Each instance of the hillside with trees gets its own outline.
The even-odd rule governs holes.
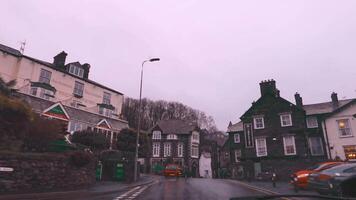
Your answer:
[[[162,100],[155,101],[145,98],[142,101],[142,129],[147,130],[161,120],[173,119],[177,119],[196,122],[202,129],[206,129],[210,132],[214,132],[217,131],[216,125],[214,120],[212,116],[208,116],[205,112],[195,109],[181,103],[177,102],[173,102]],[[131,98],[125,98],[122,110],[122,114],[124,119],[128,121],[131,128],[137,128],[138,116],[139,100]]]

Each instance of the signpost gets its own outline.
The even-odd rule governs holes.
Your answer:
[[[0,167],[0,172],[10,172],[14,171],[14,169],[9,167]]]

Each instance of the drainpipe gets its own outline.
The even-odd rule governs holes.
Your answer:
[[[323,126],[324,138],[326,138],[326,144],[327,148],[326,150],[328,155],[328,159],[332,159],[331,156],[330,146],[329,142],[328,135],[326,127],[325,119],[323,119],[322,124],[323,122]]]

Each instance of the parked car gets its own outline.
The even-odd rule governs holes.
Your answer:
[[[356,192],[351,190],[355,190],[356,174],[356,163],[346,163],[344,164],[338,165],[328,169],[319,172],[313,173],[309,175],[308,184],[309,184],[308,188],[314,189],[321,194],[328,194],[340,196],[349,195]]]
[[[166,166],[163,172],[164,176],[167,177],[171,176],[176,177],[182,176],[182,170],[178,165],[174,164],[170,164],[166,165]]]
[[[296,189],[306,189],[308,184],[308,178],[311,173],[314,173],[319,172],[326,169],[342,164],[344,162],[324,162],[312,166],[304,170],[301,170],[296,172],[291,175],[291,184],[293,184]]]

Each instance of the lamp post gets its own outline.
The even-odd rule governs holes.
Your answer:
[[[146,60],[142,62],[141,73],[140,87],[139,102],[138,120],[138,124],[137,131],[136,141],[134,165],[134,181],[137,181],[137,163],[138,159],[139,141],[140,130],[141,122],[141,115],[142,97],[142,90],[143,72],[143,68],[145,63],[147,62],[151,62],[160,61],[160,58],[151,58],[153,59]]]

